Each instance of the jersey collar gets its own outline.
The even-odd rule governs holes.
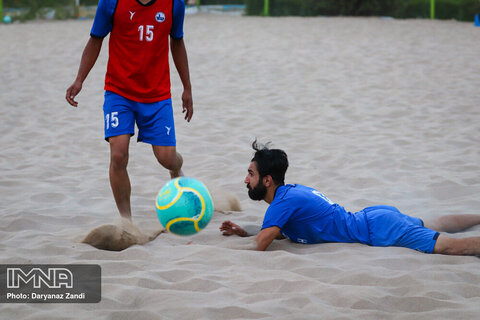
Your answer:
[[[157,0],[152,0],[148,2],[145,4],[140,1],[141,0],[136,0],[137,2],[138,3],[143,6],[149,6],[153,5],[156,1]]]

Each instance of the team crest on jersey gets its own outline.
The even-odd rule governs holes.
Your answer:
[[[162,12],[158,12],[155,17],[156,21],[160,23],[164,22],[165,20],[165,14]]]

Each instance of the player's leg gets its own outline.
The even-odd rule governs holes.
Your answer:
[[[158,162],[165,168],[169,170],[172,178],[180,176],[183,176],[182,168],[183,162],[183,158],[176,150],[176,138],[174,121],[171,98],[158,102],[146,104],[138,104],[137,125],[139,129],[138,140],[148,143],[152,145],[153,152]]]
[[[109,142],[110,146],[110,165],[109,169],[110,183],[116,204],[121,216],[126,218],[131,219],[130,195],[131,191],[131,186],[127,171],[127,167],[129,155],[129,147],[130,137],[134,134],[135,120],[135,116],[131,106],[133,102],[119,95],[112,92],[106,91],[105,96],[105,102],[103,107],[104,113],[104,118],[105,140]]]
[[[176,146],[156,146],[152,146],[154,154],[158,162],[165,168],[169,170],[171,178],[179,177],[184,175],[181,169],[183,164],[183,159],[180,153],[176,152]]]
[[[456,238],[450,238],[444,235],[440,235],[438,238],[434,248],[433,253],[451,255],[471,255],[480,256],[480,237]]]
[[[480,215],[470,214],[460,214],[458,215],[447,215],[436,218],[430,221],[425,221],[425,227],[429,228],[436,231],[452,233],[459,232],[480,224]]]
[[[127,168],[129,156],[129,143],[131,135],[129,134],[124,135],[109,137],[110,149],[110,161],[109,174],[111,187],[117,207],[122,217],[131,219],[131,207],[130,202],[131,190],[131,186],[128,174]]]

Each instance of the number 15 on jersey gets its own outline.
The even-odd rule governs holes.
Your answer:
[[[139,39],[140,41],[144,41],[144,40],[148,42],[152,41],[153,39],[154,34],[153,33],[154,26],[152,25],[140,25],[138,28],[139,35]]]

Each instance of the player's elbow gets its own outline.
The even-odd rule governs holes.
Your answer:
[[[260,243],[257,242],[257,246],[255,250],[258,251],[265,251],[268,247],[270,245],[267,245]]]
[[[257,236],[255,239],[257,246],[256,250],[259,251],[265,251],[271,243],[273,241],[262,237]]]
[[[184,45],[183,38],[175,38],[171,37],[170,40],[171,38],[170,44],[171,50],[175,51],[176,50],[181,50],[179,49],[184,48]]]

